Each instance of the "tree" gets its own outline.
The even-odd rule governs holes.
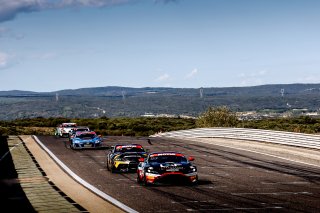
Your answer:
[[[235,127],[238,123],[239,122],[237,118],[235,113],[225,106],[215,107],[210,107],[203,113],[199,116],[196,122],[196,126],[199,127]]]

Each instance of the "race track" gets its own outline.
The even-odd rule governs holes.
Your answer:
[[[176,139],[162,138],[149,138],[125,137],[116,137],[111,136],[104,139],[104,146],[111,146],[117,144],[139,143],[151,151],[179,151],[186,155],[195,157],[193,164],[198,167],[199,177],[199,182],[198,186],[176,185],[166,185],[146,187],[136,183],[136,173],[115,174],[106,170],[106,155],[107,149],[93,150],[73,150],[68,147],[67,139],[50,136],[38,136],[42,143],[49,149],[65,164],[80,177],[100,190],[139,212],[215,212],[219,211],[248,212],[320,212],[320,167],[309,165],[257,153],[193,141],[185,141]]]

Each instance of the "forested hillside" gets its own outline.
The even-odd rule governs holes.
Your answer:
[[[71,90],[64,90],[52,92],[41,93],[26,91],[4,91],[0,92],[0,120],[10,120],[28,118],[42,117],[46,118],[53,117],[79,118],[118,117],[138,117],[147,113],[156,114],[163,114],[181,116],[185,115],[196,117],[207,108],[211,106],[226,106],[236,112],[272,110],[274,112],[284,112],[297,109],[302,109],[309,112],[315,112],[319,110],[320,104],[320,84],[291,84],[287,85],[266,85],[250,87],[208,88],[148,88],[108,87],[86,88]]]

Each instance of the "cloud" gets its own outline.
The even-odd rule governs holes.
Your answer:
[[[15,54],[4,52],[0,52],[0,70],[2,70],[10,68],[20,63],[19,59]]]
[[[0,27],[0,38],[9,38],[13,39],[20,40],[24,38],[24,35],[22,34],[18,34],[14,32],[8,28],[2,27]]]
[[[17,14],[22,13],[27,13],[51,9],[56,9],[70,7],[102,7],[115,5],[130,2],[135,0],[0,0],[0,22],[7,21],[15,18]]]
[[[169,74],[166,73],[162,75],[157,78],[156,81],[166,81],[170,79],[170,78]]]
[[[5,21],[13,19],[16,15],[17,14],[21,12],[25,12],[26,13],[35,11],[40,10],[44,7],[45,1],[38,0],[40,1],[34,0],[0,0],[0,6],[1,4],[0,11],[0,21]]]
[[[0,53],[0,69],[3,68],[4,68],[8,65],[9,55],[7,53],[1,52]]]
[[[41,60],[46,60],[53,59],[57,57],[57,54],[52,52],[48,52],[44,53],[38,54],[33,54],[29,56],[31,60],[32,59]]]
[[[20,13],[28,13],[52,9],[58,9],[70,7],[105,7],[122,4],[140,1],[142,0],[0,0],[0,22],[8,21],[13,19]],[[155,0],[155,4],[160,2],[165,3],[174,2],[177,0]]]
[[[191,72],[187,74],[185,78],[188,79],[192,78],[198,73],[198,69],[196,68],[191,71]]]

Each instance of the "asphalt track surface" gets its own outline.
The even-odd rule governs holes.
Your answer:
[[[50,136],[38,136],[42,143],[46,146],[65,164],[75,173],[83,179],[97,188],[128,206],[140,212],[217,212],[221,211],[234,212],[320,212],[320,167],[298,163],[260,154],[213,145],[167,138],[148,138],[126,137],[106,137],[102,145],[107,147],[117,144],[124,144],[139,143],[150,151],[178,151],[186,155],[195,157],[193,164],[197,166],[199,177],[199,184],[195,186],[190,186],[183,184],[170,184],[147,187],[136,183],[136,173],[111,173],[106,168],[106,157],[107,149],[91,150],[73,150],[69,148],[67,139]]]

